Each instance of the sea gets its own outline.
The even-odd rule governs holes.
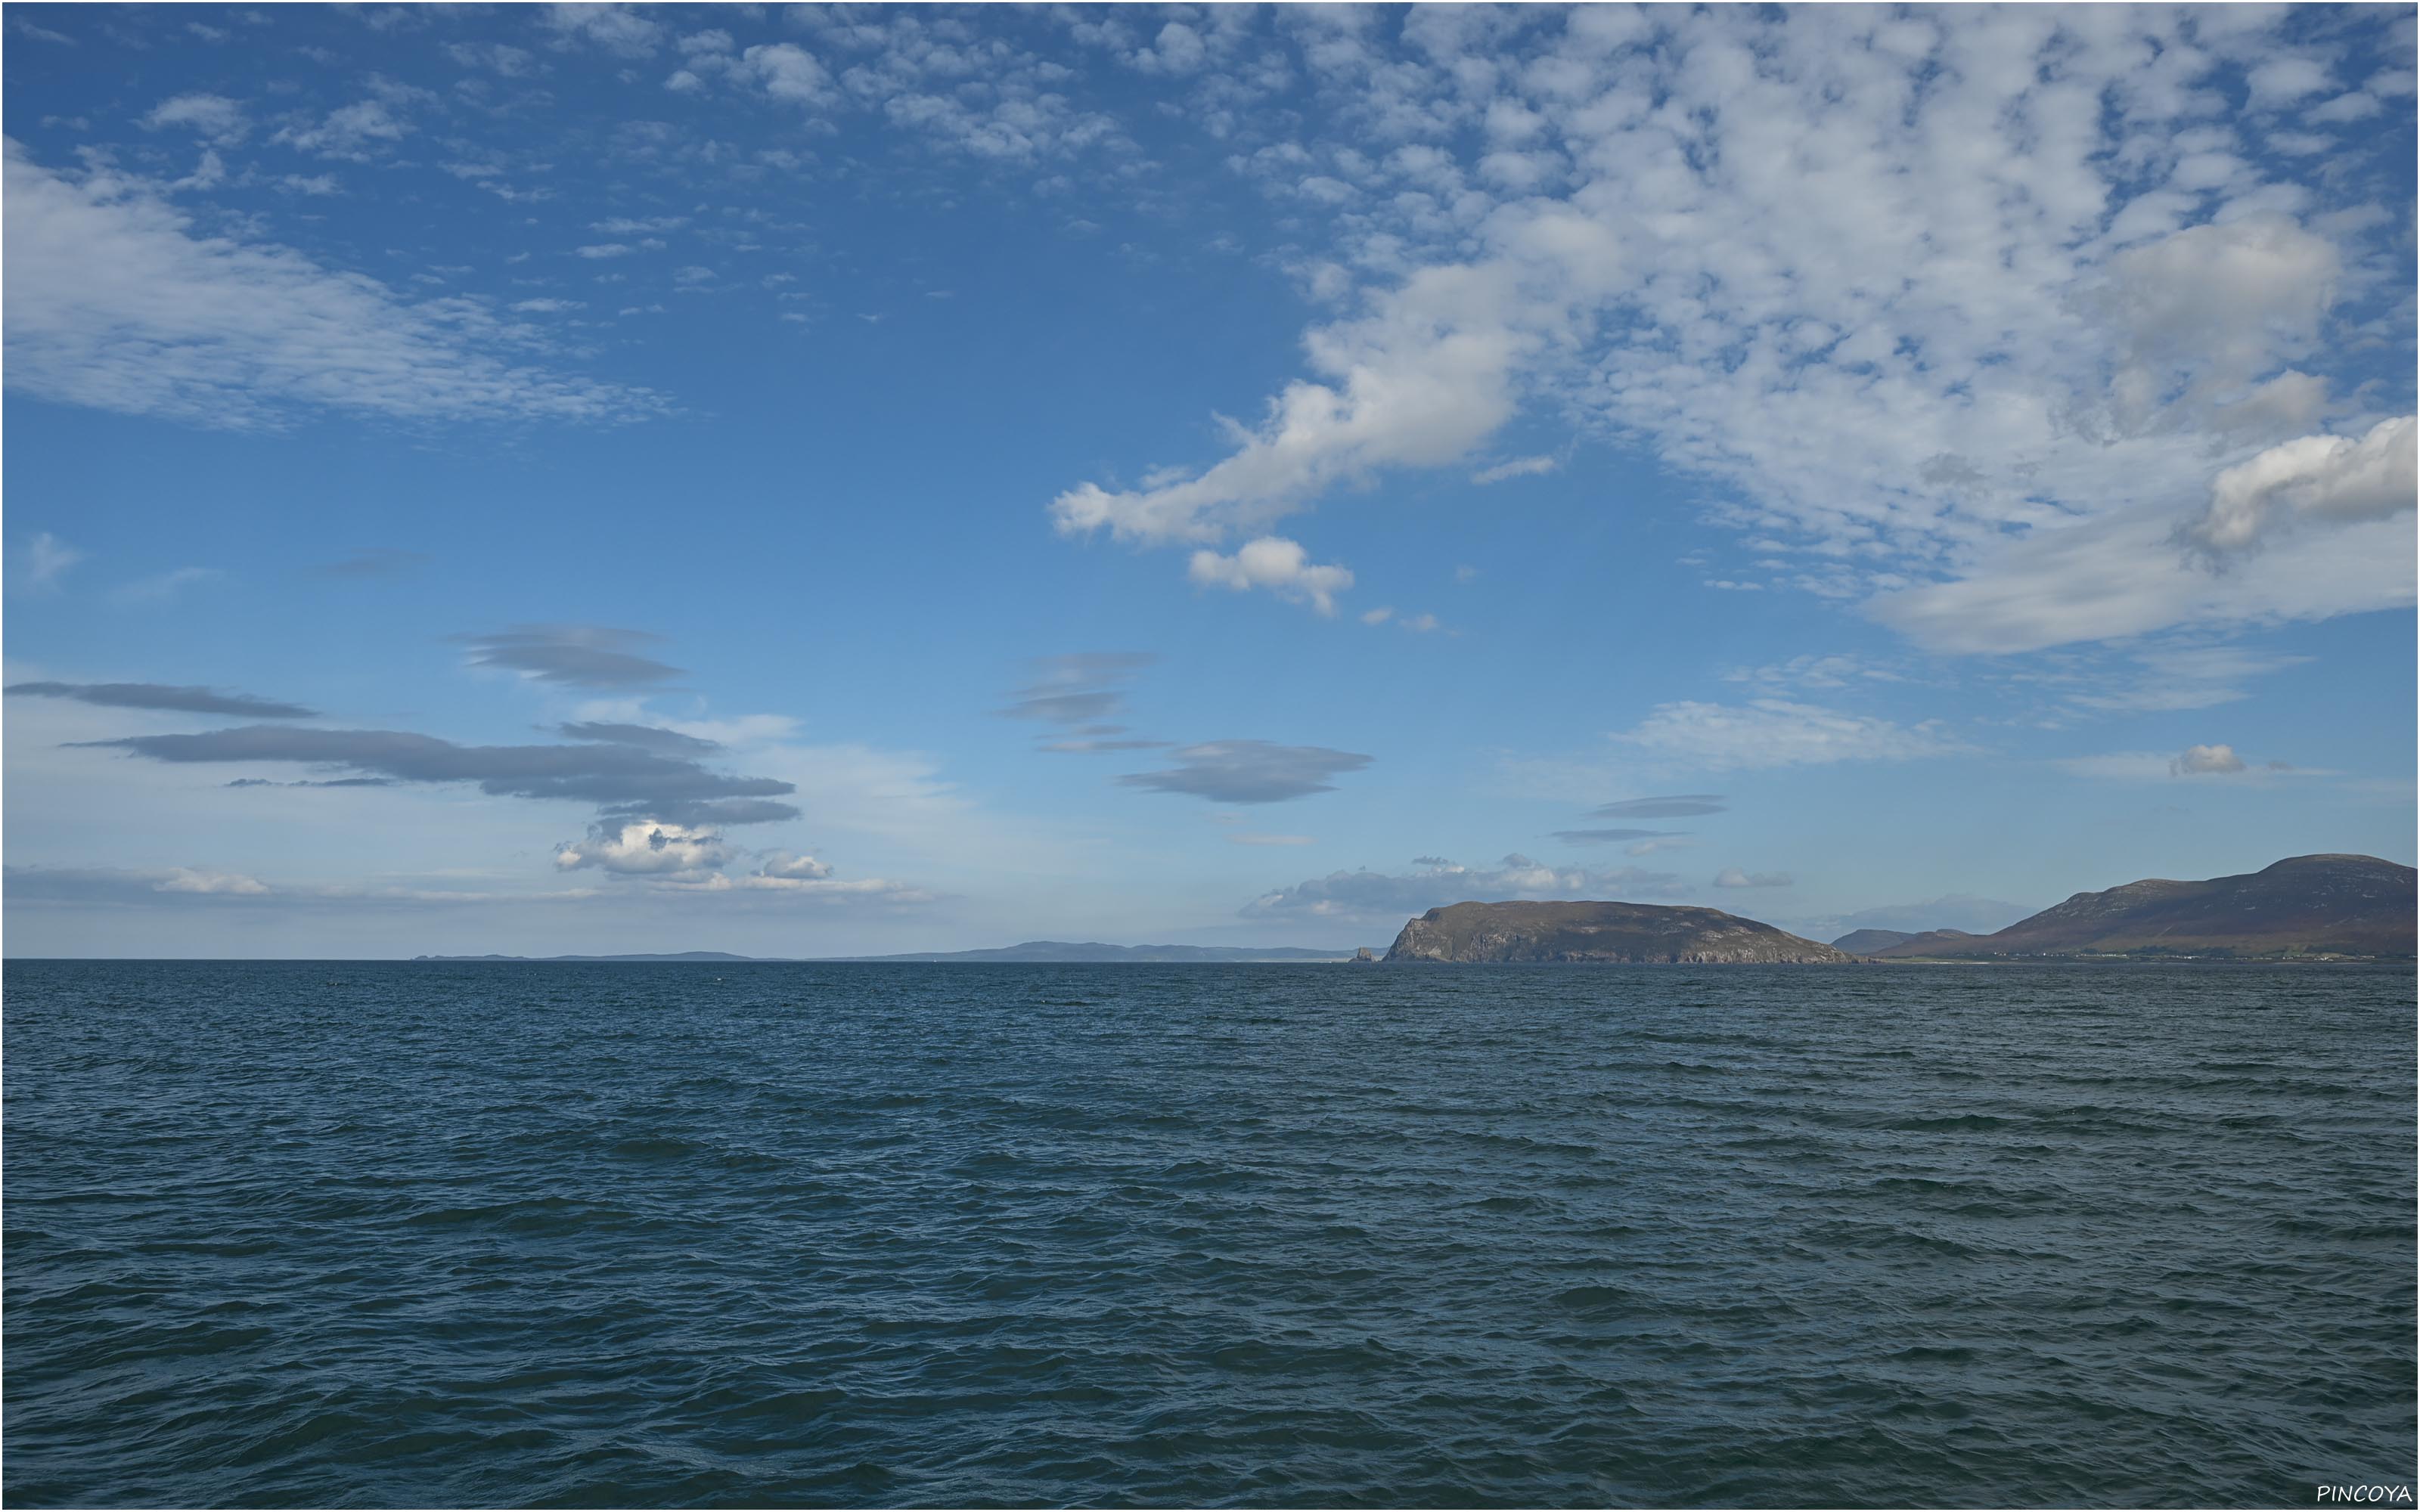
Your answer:
[[[2323,1487],[2411,1486],[2415,1476],[2415,1020],[2409,967],[2074,964],[1524,968],[1306,965],[626,964],[9,962],[6,964],[0,1489],[8,1505],[2311,1506]]]

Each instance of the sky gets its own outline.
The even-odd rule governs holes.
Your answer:
[[[957,949],[1036,939],[1384,948],[1411,913],[1466,899],[1606,898],[1716,906],[1826,940],[1853,927],[1994,929],[2083,889],[2252,871],[2291,854],[2414,855],[2414,22],[2409,7],[1634,8],[14,6],[0,24],[5,124],[5,949],[13,956],[385,956],[720,949],[786,957]]]

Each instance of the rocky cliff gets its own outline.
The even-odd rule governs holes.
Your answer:
[[[1527,964],[1814,964],[1850,961],[1843,951],[1713,908],[1603,902],[1469,902],[1434,909],[1407,922],[1385,958],[1388,962]]]

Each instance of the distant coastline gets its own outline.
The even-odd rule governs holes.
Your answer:
[[[1095,942],[1027,941],[1011,947],[946,952],[920,952],[884,955],[801,957],[757,957],[712,951],[594,955],[523,956],[500,954],[413,956],[411,961],[433,964],[1338,964],[1354,959],[1357,949],[1326,949],[1310,948],[1210,947],[1170,945],[1116,946]]]
[[[1035,939],[1002,948],[878,955],[766,958],[713,951],[531,957],[497,954],[414,956],[428,964],[1989,964],[1993,962],[2359,963],[2414,959],[2415,870],[2363,855],[2314,855],[2286,858],[2255,872],[2198,881],[2146,879],[2098,892],[2084,892],[1987,936],[1945,928],[1913,933],[1863,928],[1823,945],[1753,919],[1705,907],[1595,901],[1468,901],[1428,910],[1406,923],[1383,956],[1365,949],[1137,945]]]

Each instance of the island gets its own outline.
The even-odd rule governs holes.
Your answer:
[[[1843,950],[1792,934],[1772,926],[1708,907],[1581,901],[1577,902],[1467,902],[1433,909],[1408,922],[1386,954],[1387,963],[1595,964],[1838,964],[1855,959]]]

